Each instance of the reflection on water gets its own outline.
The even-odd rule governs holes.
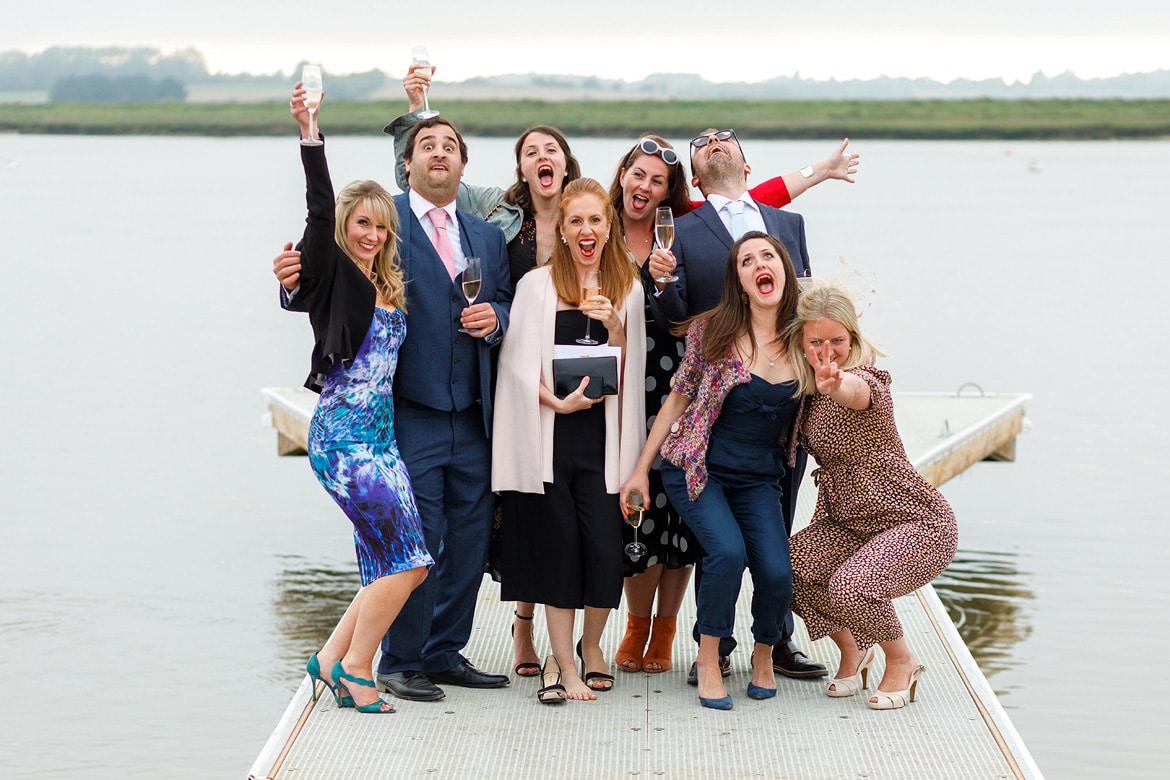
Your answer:
[[[279,647],[277,651],[286,668],[303,669],[304,660],[323,645],[360,588],[360,579],[355,564],[333,567],[310,561],[302,556],[289,555],[279,557],[283,565],[276,578],[276,593],[273,604],[279,636]]]
[[[1013,647],[1031,635],[1032,628],[1023,604],[1034,599],[1034,593],[1023,583],[1032,576],[1019,571],[1017,554],[1004,552],[959,550],[949,568],[932,584],[985,677],[990,680],[995,673],[1016,667],[1022,663],[1013,652]]]

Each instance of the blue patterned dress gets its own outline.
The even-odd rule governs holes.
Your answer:
[[[309,461],[318,479],[353,523],[357,558],[363,586],[385,576],[434,564],[425,544],[422,528],[409,477],[395,441],[392,385],[398,350],[406,334],[406,320],[401,311],[375,308],[370,328],[357,355],[347,367],[341,360],[334,360],[309,427],[308,443]]]

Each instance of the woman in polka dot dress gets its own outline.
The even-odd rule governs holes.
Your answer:
[[[840,668],[827,687],[829,697],[848,697],[867,687],[867,677],[880,645],[886,660],[884,675],[868,704],[871,709],[897,709],[914,700],[919,679],[926,670],[908,647],[892,601],[931,582],[951,562],[957,543],[957,523],[948,502],[910,464],[895,425],[888,373],[872,366],[880,351],[860,333],[853,297],[841,281],[811,280],[801,296],[797,314],[787,332],[790,355],[804,355],[807,361],[795,361],[801,393],[806,396],[798,424],[798,440],[817,461],[813,476],[819,492],[811,524],[790,539],[794,589],[792,608],[804,621],[813,640],[829,635],[841,652]]]

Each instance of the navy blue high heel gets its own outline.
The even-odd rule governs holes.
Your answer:
[[[377,688],[374,681],[347,674],[344,670],[339,660],[333,668],[332,675],[337,682],[338,690],[348,692],[345,681],[366,687]],[[370,714],[392,714],[396,711],[392,704],[384,700],[379,696],[375,701],[365,705],[357,706],[355,702],[353,706],[358,712]]]
[[[733,709],[733,699],[728,695],[720,698],[709,698],[699,697],[700,704],[704,707],[721,710],[729,710]]]
[[[354,703],[352,697],[348,696],[341,696],[336,687],[321,675],[320,663],[317,654],[315,653],[309,658],[306,668],[307,673],[314,682],[312,693],[312,700],[315,702],[318,698],[318,691],[315,683],[319,681],[323,683],[330,691],[339,707],[343,708],[348,707],[353,707]]]
[[[777,688],[766,688],[749,682],[747,686],[747,694],[750,698],[758,700],[768,699],[777,695]]]
[[[729,710],[733,709],[733,701],[729,694],[718,698],[706,698],[699,695],[699,701],[702,707],[720,710]],[[698,685],[698,678],[697,661],[693,666],[695,673],[696,680],[695,684]]]

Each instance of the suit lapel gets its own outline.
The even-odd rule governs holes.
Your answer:
[[[763,204],[757,204],[764,221],[767,232],[772,236],[781,237],[781,228],[777,210]]]
[[[730,235],[721,220],[717,211],[710,202],[706,202],[697,212],[697,216],[719,241],[725,248],[729,250],[733,242]]]

